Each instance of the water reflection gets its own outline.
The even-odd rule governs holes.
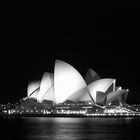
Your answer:
[[[107,140],[124,140],[139,139],[140,127],[140,119],[134,118],[130,117],[132,118],[32,118],[10,119],[0,119],[0,130],[1,138],[4,137],[9,140],[16,140],[14,139],[23,140],[84,140],[88,139],[95,140],[99,139],[100,140],[102,139]]]
[[[103,139],[107,140],[112,139],[133,139],[135,135],[139,132],[140,127],[135,124],[134,126],[133,123],[139,123],[140,121],[130,118],[99,118],[50,118],[25,118],[24,120],[23,118],[24,124],[23,128],[22,126],[23,131],[22,136],[26,136],[24,138],[32,140],[32,139],[43,140],[76,140],[95,139],[93,140],[99,139]]]
[[[24,119],[25,123],[28,122],[27,124],[31,124],[28,126],[23,127],[27,130],[25,136],[27,136],[28,139],[31,139],[38,138],[43,140],[44,139],[60,140],[61,139],[67,140],[71,139],[75,140],[75,139],[77,140],[81,138],[81,134],[79,133],[80,127],[82,125],[76,125],[78,124],[82,124],[84,119],[72,118],[28,118]]]

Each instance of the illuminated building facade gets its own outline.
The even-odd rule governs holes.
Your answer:
[[[75,103],[83,102],[87,103],[88,102],[96,105],[107,106],[111,104],[111,103],[115,103],[121,105],[125,103],[126,103],[126,99],[128,94],[128,90],[127,89],[123,89],[120,87],[116,87],[116,79],[108,78],[101,79],[99,75],[94,71],[91,69],[88,70],[85,79],[85,81],[79,72],[73,67],[69,64],[65,62],[60,60],[56,60],[54,70],[54,74],[46,72],[43,74],[41,82],[35,82],[29,83],[28,87],[27,96],[29,98],[33,98],[37,100],[37,102],[41,103],[45,101],[49,101],[53,102],[53,104],[57,105],[62,104],[68,101]]]
[[[27,97],[19,101],[19,104],[14,105],[11,109],[8,104],[7,106],[1,106],[0,111],[0,115],[3,114],[9,116],[9,115],[14,116],[12,115],[19,116],[57,116],[55,117],[62,116],[71,117],[78,116],[96,116],[100,117],[109,116],[140,116],[140,106],[129,106],[126,102],[127,97],[129,89],[124,89],[120,86],[116,86],[116,79],[110,78],[101,78],[96,72],[91,69],[88,70],[86,75],[84,79],[78,71],[73,67],[69,64],[65,62],[60,60],[56,60],[54,68],[54,74],[47,72],[43,74],[41,81],[37,81],[29,82],[27,90]]]

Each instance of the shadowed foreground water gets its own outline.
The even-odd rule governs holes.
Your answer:
[[[12,140],[18,139],[21,140],[84,140],[88,139],[95,140],[97,139],[102,140],[102,139],[107,140],[125,140],[136,139],[140,139],[140,119],[136,118],[22,118],[18,119],[12,118],[13,119],[9,118],[10,119],[0,119],[0,129],[1,139]]]

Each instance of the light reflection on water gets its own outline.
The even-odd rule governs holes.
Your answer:
[[[19,132],[18,139],[31,140],[83,140],[90,139],[95,140],[97,139],[102,140],[100,139],[109,140],[117,140],[138,139],[139,134],[140,130],[140,119],[132,118],[45,118],[41,117],[43,118],[23,118],[19,120],[14,119],[9,121],[7,124],[8,129],[13,133],[17,131]],[[11,140],[15,138],[15,135],[12,134]],[[15,123],[17,124],[19,125],[15,125]],[[10,136],[10,132],[8,132],[9,134]]]
[[[57,140],[58,140],[62,139],[67,140],[71,139],[76,140],[74,139],[78,140],[80,138],[81,140],[81,134],[79,133],[80,125],[76,125],[84,123],[84,119],[74,118],[27,118],[23,120],[26,122],[31,123],[30,131],[30,135],[26,134],[27,138],[32,139],[37,138],[37,137],[42,140],[48,139]]]
[[[24,133],[27,139],[39,139],[44,140],[48,139],[55,140],[74,140],[93,139],[119,139],[130,139],[134,138],[134,133],[138,133],[134,126],[132,127],[131,128],[132,118],[99,118],[50,118],[27,118],[23,120],[25,121],[25,125],[27,121],[27,126],[22,127],[25,129]]]

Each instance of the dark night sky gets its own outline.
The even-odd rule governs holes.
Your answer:
[[[140,78],[139,69],[139,51],[138,47],[140,46],[139,39],[139,21],[137,15],[136,17],[137,9],[132,8],[98,9],[89,14],[82,11],[76,14],[74,19],[72,12],[70,12],[61,19],[59,13],[55,12],[53,16],[48,17],[48,12],[46,9],[40,8],[39,18],[34,12],[26,16],[24,12],[18,15],[15,15],[8,13],[3,23],[3,35],[2,40],[3,40],[1,52],[1,68],[3,72],[1,74],[2,87],[2,92],[0,92],[0,103],[5,103],[9,101],[16,101],[20,98],[25,97],[27,88],[28,81],[36,80],[40,80],[44,71],[53,72],[53,70],[55,59],[60,59],[67,62],[76,68],[82,75],[84,77],[89,67],[96,71],[102,78],[113,78],[118,79],[116,83],[124,88],[129,88],[130,90],[128,97],[128,103],[132,104],[135,103],[140,103],[139,86],[139,76]],[[63,15],[66,12],[62,11]],[[51,10],[49,13],[53,14]]]

